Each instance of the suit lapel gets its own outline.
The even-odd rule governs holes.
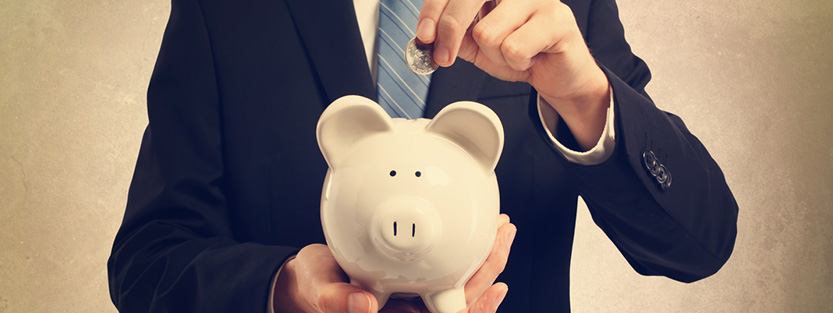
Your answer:
[[[376,99],[375,87],[372,82],[352,1],[346,0],[329,1],[297,0],[286,0],[296,25],[327,96],[328,100],[327,104],[344,95],[353,94],[361,95],[372,99]]]
[[[432,76],[430,89],[425,114],[425,118],[433,118],[442,108],[451,103],[464,100],[473,101],[477,100],[483,81],[487,74],[470,63],[459,59],[451,67],[438,69]]]

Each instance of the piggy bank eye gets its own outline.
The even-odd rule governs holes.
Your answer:
[[[415,174],[416,177],[421,177],[421,173],[420,171],[416,171]]]
[[[391,170],[390,173],[389,173],[391,177],[394,177],[396,175],[396,171],[395,170]]]

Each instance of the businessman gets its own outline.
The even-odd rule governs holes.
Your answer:
[[[382,85],[388,72],[372,51],[377,51],[376,12],[386,12],[388,1],[253,1],[172,0],[172,12],[148,91],[149,122],[141,147],[123,221],[108,264],[112,300],[122,312],[367,312],[379,309],[372,295],[349,285],[329,256],[320,226],[318,203],[326,165],[318,152],[314,132],[318,116],[330,101],[352,93],[386,102]],[[504,0],[496,4],[465,0],[426,0],[421,4],[399,1],[419,9],[413,31],[420,41],[434,45],[434,60],[442,67],[431,76],[421,115],[430,118],[445,105],[458,100],[474,100],[493,108],[505,126],[505,149],[496,171],[500,187],[502,221],[491,257],[465,288],[471,312],[569,312],[569,266],[578,194],[584,198],[595,221],[638,273],[691,282],[714,274],[731,255],[736,232],[737,206],[717,164],[678,117],[658,109],[643,90],[650,77],[646,64],[630,52],[613,0],[532,1]],[[417,302],[399,301],[382,308],[389,312],[425,309]]]

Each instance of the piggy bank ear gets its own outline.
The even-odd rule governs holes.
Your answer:
[[[438,134],[455,143],[469,153],[488,172],[492,172],[495,168],[502,151],[504,140],[503,127],[497,115],[489,108],[481,104],[469,101],[462,101],[450,104],[440,111],[427,127],[428,131]]]
[[[319,147],[330,168],[336,169],[344,158],[357,143],[368,136],[393,130],[393,122],[387,113],[375,102],[364,97],[352,95],[348,95],[340,98],[331,103],[323,113],[319,119],[316,130]]]

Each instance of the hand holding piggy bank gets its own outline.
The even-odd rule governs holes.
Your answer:
[[[345,96],[333,102],[321,116],[317,129],[319,146],[329,166],[322,193],[321,218],[326,240],[334,258],[351,279],[351,283],[373,293],[381,308],[393,293],[419,295],[430,310],[436,313],[453,313],[466,308],[466,297],[463,287],[488,256],[495,238],[499,212],[499,192],[494,170],[503,148],[503,132],[501,124],[494,112],[475,102],[457,102],[446,107],[432,120],[391,119],[380,106],[371,100],[358,96]]]

